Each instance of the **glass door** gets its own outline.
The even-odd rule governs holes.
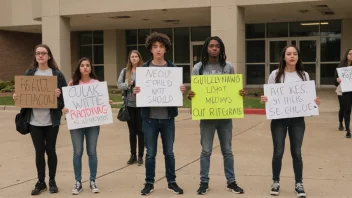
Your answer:
[[[273,70],[278,69],[279,64],[280,60],[281,53],[284,47],[287,46],[288,42],[288,40],[286,39],[269,39],[267,42],[267,52],[268,50],[266,61],[267,59],[266,68],[266,77],[265,79],[268,79],[270,75],[270,74]],[[267,83],[267,80],[266,81],[265,83]]]
[[[305,71],[309,74],[310,80],[315,80],[316,85],[320,85],[320,79],[318,78],[319,74],[319,66],[318,68],[319,62],[318,64],[319,49],[320,49],[318,45],[319,45],[318,39],[310,38],[304,39],[300,38],[298,39],[297,40],[297,47],[299,48],[304,71]]]

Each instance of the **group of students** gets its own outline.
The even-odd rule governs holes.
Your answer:
[[[165,53],[171,48],[171,40],[164,34],[153,32],[146,39],[146,47],[150,53],[151,59],[144,63],[140,53],[134,50],[129,53],[127,67],[121,71],[118,80],[118,87],[123,90],[123,94],[127,99],[127,108],[131,118],[128,122],[131,155],[128,164],[143,165],[144,148],[146,148],[145,167],[145,183],[140,195],[148,195],[154,191],[156,158],[158,137],[160,132],[165,163],[166,175],[169,190],[177,194],[183,194],[184,190],[177,185],[176,178],[174,149],[175,133],[175,118],[178,114],[178,107],[136,107],[136,95],[142,90],[136,83],[136,67],[177,67],[171,61],[165,60]],[[62,88],[67,86],[65,78],[60,71],[48,46],[42,44],[35,47],[35,52],[32,66],[24,75],[39,76],[57,76],[58,86],[56,93],[58,100],[58,107],[54,109],[31,109],[31,115],[27,121],[30,125],[30,132],[36,152],[36,164],[38,176],[38,181],[32,191],[32,195],[37,195],[48,188],[45,182],[45,151],[48,155],[49,177],[49,191],[56,194],[58,190],[55,180],[57,161],[55,146],[59,128],[61,116],[69,111],[65,106],[61,92]],[[224,165],[224,172],[227,182],[227,188],[231,193],[241,194],[245,192],[237,183],[234,170],[234,159],[232,149],[232,134],[233,126],[232,119],[200,120],[200,137],[202,150],[200,156],[200,184],[197,194],[205,195],[209,189],[209,181],[210,157],[212,152],[215,130],[218,134]],[[288,132],[291,145],[291,152],[295,177],[295,185],[293,189],[300,198],[306,196],[303,184],[302,174],[303,166],[301,150],[305,129],[304,116],[295,118],[277,119],[271,121],[271,130],[273,145],[272,170],[272,178],[273,182],[270,188],[270,195],[279,195],[280,189],[280,176],[286,136]],[[73,163],[76,182],[71,194],[78,194],[83,190],[81,181],[83,145],[84,137],[86,138],[90,172],[90,189],[95,193],[99,192],[96,182],[97,164],[97,154],[96,150],[100,127],[97,126],[70,130],[73,147]],[[214,36],[206,39],[202,48],[201,61],[193,66],[192,75],[235,74],[234,68],[230,62],[226,61],[225,45],[219,37]],[[282,51],[279,67],[270,74],[268,83],[288,83],[296,81],[309,81],[308,73],[304,72],[300,54],[296,46],[288,45]],[[89,59],[83,57],[78,63],[75,71],[68,85],[69,86],[98,82]],[[185,94],[190,101],[197,94],[191,90]],[[186,88],[182,83],[180,87],[180,94],[185,92]],[[268,100],[266,96],[261,96],[260,102],[264,103]],[[240,90],[238,95],[245,96],[244,90]],[[316,104],[321,104],[318,96],[315,100]],[[14,101],[19,97],[13,94]],[[137,136],[138,138],[138,154],[137,151]]]

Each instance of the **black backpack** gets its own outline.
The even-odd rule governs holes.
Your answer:
[[[25,135],[29,133],[29,123],[27,122],[28,118],[28,109],[24,108],[23,107],[17,115],[16,114],[15,121],[16,129],[20,134]]]

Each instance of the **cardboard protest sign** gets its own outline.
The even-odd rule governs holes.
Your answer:
[[[18,98],[15,102],[15,107],[28,108],[57,108],[57,98],[55,92],[57,88],[57,76],[15,76],[15,92]]]
[[[96,126],[113,123],[111,107],[109,103],[109,98],[107,84],[106,82],[100,82],[98,83],[86,84],[73,86],[63,87],[63,94],[65,106],[70,112],[66,114],[66,118],[68,129],[78,129],[80,128]]]
[[[158,107],[183,106],[183,95],[180,90],[180,87],[183,83],[183,67],[137,67],[136,74],[136,86],[139,86],[141,91],[136,96],[136,101],[137,107]]]
[[[243,97],[239,95],[239,90],[241,90],[243,86],[242,81],[242,74],[234,74],[227,75],[200,75],[192,76],[191,86],[193,91],[195,92],[195,96],[192,100],[192,120],[211,119],[221,119],[242,118],[244,117],[243,102]]]
[[[340,82],[342,92],[348,92],[352,91],[352,66],[348,66],[350,67],[346,67],[336,68],[337,70],[338,75],[341,80],[341,84]]]
[[[319,115],[319,111],[318,106],[314,101],[316,97],[315,81],[301,81],[297,82],[288,83],[268,84],[264,84],[264,95],[267,96],[268,100],[266,103],[266,113],[267,119],[275,119],[288,118],[301,117],[306,116]]]

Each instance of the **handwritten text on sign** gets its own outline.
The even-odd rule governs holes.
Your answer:
[[[352,66],[347,67],[337,68],[337,72],[340,79],[341,79],[341,84],[340,82],[342,92],[348,92],[352,91]]]
[[[69,129],[76,129],[80,128],[96,126],[113,123],[111,107],[110,108],[108,91],[106,82],[95,83],[82,85],[63,87],[63,94],[65,106],[69,111],[66,115],[67,124]]]
[[[314,102],[316,95],[315,85],[314,81],[303,81],[299,82],[286,83],[272,84],[264,84],[264,95],[267,96],[268,100],[266,103],[266,113],[267,119],[275,119],[286,118],[301,117],[306,116],[319,115],[318,105]]]
[[[192,100],[192,120],[209,119],[221,119],[242,118],[244,117],[243,106],[243,97],[239,95],[239,92],[242,88],[242,74],[230,75],[200,75],[192,76],[192,80],[191,84],[192,88],[196,95]]]
[[[183,73],[182,67],[137,67],[136,74],[136,86],[140,86],[140,93],[137,94],[136,101],[137,107],[151,107],[174,106],[183,106],[183,96],[180,90],[180,87],[183,82]]]
[[[18,98],[15,102],[15,107],[28,108],[57,108],[57,98],[55,94],[55,90],[57,89],[57,76],[15,76],[15,92]]]

